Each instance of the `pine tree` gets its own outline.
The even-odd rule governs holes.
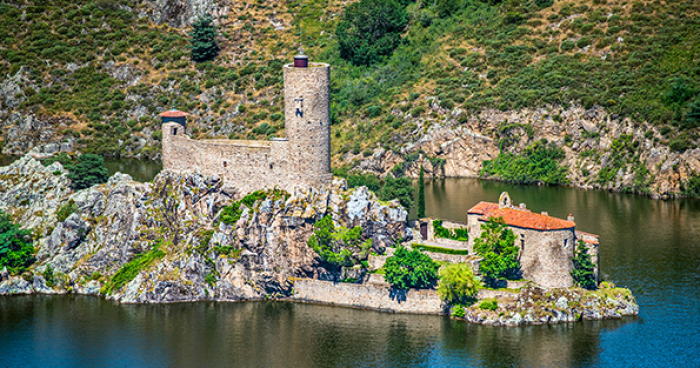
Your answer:
[[[420,218],[425,218],[425,204],[424,181],[424,171],[423,166],[421,166],[419,176],[418,200],[417,217]]]
[[[193,25],[193,30],[188,34],[192,37],[190,41],[191,45],[189,47],[192,52],[191,59],[196,62],[202,62],[214,59],[218,54],[220,49],[216,41],[217,31],[210,16],[206,16],[204,17],[200,17]]]
[[[591,259],[591,257],[588,253],[584,242],[579,240],[573,260],[574,269],[570,272],[576,284],[583,288],[591,290],[597,287],[595,279],[595,275],[594,271],[595,267]]]

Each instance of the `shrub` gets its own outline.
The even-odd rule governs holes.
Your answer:
[[[515,234],[506,225],[502,218],[491,218],[489,221],[481,225],[482,232],[480,236],[475,240],[474,249],[476,253],[482,256],[480,263],[480,272],[484,277],[486,282],[493,286],[500,279],[518,279],[520,276],[520,265],[518,259],[519,250],[515,243]]]
[[[69,201],[58,208],[56,212],[56,217],[59,222],[63,222],[64,221],[72,214],[77,211],[77,207],[73,199],[70,199]]]
[[[493,311],[497,309],[498,308],[498,304],[496,300],[494,299],[487,299],[489,300],[484,300],[479,304],[479,308],[483,310],[488,310]]]
[[[219,48],[216,42],[217,31],[210,16],[205,17],[200,17],[193,25],[193,29],[189,34],[191,37],[190,41],[191,57],[193,61],[202,62],[214,59],[219,54]]]
[[[433,287],[437,278],[437,271],[439,267],[428,255],[424,254],[418,250],[409,251],[404,247],[398,247],[393,256],[387,258],[383,268],[385,269],[385,280],[393,285],[392,286],[399,289],[418,288],[429,288]]]
[[[331,217],[329,214],[314,224],[314,233],[308,240],[307,245],[313,249],[321,258],[325,262],[334,267],[348,267],[367,259],[369,250],[372,246],[372,240],[368,238],[365,242],[361,242],[362,228],[359,226],[349,229],[342,227],[336,228]]]
[[[336,33],[341,57],[357,65],[369,65],[378,61],[383,57],[391,54],[401,41],[401,35],[408,21],[406,11],[400,3],[394,0],[361,0],[346,7],[343,16],[336,29]]]
[[[252,210],[255,202],[268,198],[274,201],[284,198],[285,200],[290,195],[285,191],[277,189],[271,190],[259,190],[247,195],[240,200],[232,203],[232,204],[223,208],[219,217],[220,221],[233,226],[240,218],[243,212],[241,206],[243,205]]]
[[[108,178],[107,174],[108,174],[107,170],[104,166],[104,160],[101,156],[93,154],[84,154],[78,157],[78,162],[68,168],[70,172],[67,178],[71,180],[71,187],[75,190],[85,189],[97,184],[106,182]]]
[[[149,267],[157,260],[165,256],[165,252],[159,249],[162,243],[162,239],[158,239],[151,250],[145,253],[135,255],[133,259],[121,267],[104,286],[101,291],[104,294],[110,294],[114,291],[120,289],[129,282],[133,280],[141,271]]]
[[[450,303],[456,303],[465,302],[475,296],[479,289],[479,282],[475,277],[470,267],[465,263],[458,263],[449,265],[440,270],[439,274],[440,278],[437,290],[439,296],[444,300]]]
[[[551,143],[547,146],[546,141],[539,141],[534,144],[526,148],[523,154],[519,155],[503,152],[500,153],[497,159],[490,161],[484,161],[480,175],[492,176],[506,181],[524,184],[528,184],[541,183],[550,185],[563,184],[568,183],[567,175],[568,171],[566,167],[562,166],[560,162],[565,157],[564,150]]]
[[[54,271],[51,265],[47,265],[42,273],[42,275],[46,281],[46,285],[49,287],[53,287],[55,283],[54,272]]]
[[[417,218],[421,218],[425,217],[425,192],[424,183],[424,170],[421,164],[419,175],[419,184],[417,211]]]
[[[10,216],[0,210],[0,268],[7,267],[9,273],[16,275],[20,274],[35,261],[31,230],[21,229],[19,225],[12,222]]]
[[[466,312],[464,306],[460,305],[457,305],[453,308],[452,313],[453,317],[458,318],[464,318],[466,314]]]
[[[435,237],[440,238],[456,240],[461,241],[468,241],[468,229],[462,228],[451,230],[446,228],[442,226],[442,220],[433,220],[432,224],[433,224],[434,233]]]
[[[572,277],[575,283],[580,287],[591,290],[596,288],[595,275],[595,267],[588,252],[584,242],[579,239],[577,246],[576,252],[572,260],[574,268],[571,272]]]
[[[535,4],[539,7],[541,8],[545,8],[549,7],[553,5],[553,0],[535,0]]]

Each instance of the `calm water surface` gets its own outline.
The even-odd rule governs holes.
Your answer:
[[[508,191],[516,204],[524,201],[533,212],[547,210],[552,216],[565,217],[569,212],[575,215],[578,229],[601,235],[601,270],[605,278],[633,290],[641,307],[640,317],[614,321],[584,322],[565,325],[504,328],[476,326],[438,316],[396,315],[332,307],[274,302],[216,303],[188,303],[165,305],[121,305],[93,297],[69,296],[0,297],[0,366],[41,367],[110,366],[125,367],[192,367],[215,366],[255,367],[434,367],[460,366],[511,367],[619,367],[700,366],[700,202],[696,200],[656,201],[641,197],[565,188],[525,187],[471,179],[450,179],[427,184],[427,215],[464,221],[466,210],[480,200],[495,201],[503,190]]]

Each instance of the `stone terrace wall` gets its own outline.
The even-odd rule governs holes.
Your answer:
[[[390,312],[421,314],[446,314],[442,301],[434,290],[410,290],[404,293],[394,294],[391,288],[373,285],[363,284],[339,283],[307,279],[294,281],[294,300],[320,303],[338,306],[373,309]]]

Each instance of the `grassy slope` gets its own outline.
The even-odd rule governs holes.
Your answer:
[[[75,135],[88,150],[106,154],[156,154],[157,145],[134,150],[137,138],[158,139],[156,112],[172,106],[194,113],[193,136],[262,139],[283,130],[280,66],[294,55],[299,39],[296,19],[301,19],[303,46],[312,59],[333,63],[333,153],[370,151],[380,145],[396,151],[417,126],[412,119],[398,118],[392,111],[410,112],[414,117],[443,122],[445,115],[430,108],[430,104],[474,112],[485,107],[509,109],[576,103],[584,106],[603,105],[609,112],[668,126],[663,137],[668,143],[683,140],[695,147],[698,129],[681,127],[689,101],[673,104],[664,99],[676,79],[682,78],[693,92],[700,90],[700,32],[700,4],[694,1],[559,1],[541,10],[534,1],[514,0],[495,5],[465,0],[450,17],[438,17],[428,0],[407,6],[411,19],[404,42],[386,62],[370,67],[355,67],[340,59],[333,33],[344,5],[341,0],[253,1],[235,2],[228,17],[220,20],[222,54],[214,62],[196,65],[189,61],[186,31],[153,24],[134,15],[145,6],[130,0],[67,1],[51,0],[26,0],[0,6],[0,75],[13,74],[22,66],[29,67],[31,82],[24,87],[25,100],[16,110],[71,117],[75,124],[65,134]],[[109,76],[105,62],[131,66],[142,80],[131,88]],[[133,106],[145,106],[147,115],[137,120]],[[273,30],[270,18],[283,22],[284,30]],[[18,19],[24,19],[22,27],[17,27]]]

